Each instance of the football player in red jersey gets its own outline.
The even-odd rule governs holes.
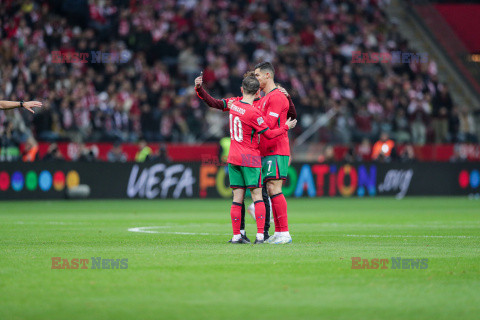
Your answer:
[[[195,89],[198,97],[203,100],[206,104],[212,108],[218,109],[227,112],[231,103],[235,101],[240,101],[243,97],[233,97],[221,99],[216,99],[210,96],[202,86],[203,82],[202,74],[195,79]],[[271,206],[266,187],[264,184],[262,191],[263,199],[266,207],[265,232],[265,239],[269,239],[269,237]],[[277,84],[282,93],[287,96],[289,103],[289,108],[288,117],[296,120],[296,112],[295,107],[291,98],[288,94],[286,90],[282,88]],[[245,232],[245,205],[243,202],[242,206],[241,229],[241,234],[247,241],[248,239]],[[260,108],[261,104],[261,97],[259,93],[255,97],[253,107]],[[255,207],[252,202],[248,210],[255,220]],[[248,76],[253,76],[255,75],[254,71],[250,71],[244,74],[244,78]]]
[[[290,154],[290,149],[288,135],[286,131],[285,133],[275,139],[271,140],[262,141],[260,148],[262,159],[262,175],[266,184],[268,193],[272,203],[272,209],[275,225],[275,234],[266,241],[273,244],[282,244],[291,243],[292,239],[289,233],[287,213],[287,203],[282,191],[283,182],[287,177]],[[274,81],[274,66],[269,62],[263,62],[255,65],[255,75],[260,83],[260,88],[265,94],[261,101],[261,109],[267,124],[271,129],[279,128],[286,121],[289,108],[289,104],[288,100],[285,96],[277,87]]]
[[[240,101],[233,102],[229,110],[229,122],[231,138],[231,145],[228,157],[228,162],[230,186],[233,190],[233,200],[231,208],[231,214],[233,233],[232,244],[250,243],[241,236],[240,229],[241,209],[245,194],[245,189],[249,188],[255,205],[257,228],[257,232],[255,244],[264,242],[265,213],[266,213],[265,205],[262,198],[262,178],[261,161],[259,145],[261,135],[268,139],[272,139],[282,135],[292,128],[296,126],[296,120],[287,119],[284,125],[274,130],[270,130],[263,119],[262,114],[259,109],[253,107],[253,102],[259,91],[260,83],[255,77],[247,76],[242,83],[242,90],[243,96]]]

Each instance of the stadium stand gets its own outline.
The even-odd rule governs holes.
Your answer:
[[[312,136],[309,141],[347,145],[351,143],[375,143],[383,132],[398,142],[419,145],[434,143],[478,142],[473,117],[468,107],[457,105],[451,97],[448,85],[439,81],[435,61],[402,63],[352,63],[352,53],[358,51],[372,53],[399,51],[415,53],[403,37],[397,25],[389,20],[384,10],[385,1],[297,1],[293,2],[269,1],[242,2],[232,1],[126,1],[27,1],[8,0],[0,2],[0,97],[5,100],[43,100],[45,108],[34,115],[18,110],[0,113],[0,126],[2,161],[19,159],[18,146],[33,137],[39,141],[127,142],[136,143],[141,139],[151,142],[191,143],[217,141],[226,133],[227,122],[220,113],[208,110],[194,94],[193,79],[203,70],[205,86],[215,97],[238,96],[242,74],[258,61],[269,60],[276,66],[276,78],[293,96],[300,122],[292,134],[297,137],[320,116],[333,108],[337,113],[328,125]],[[67,63],[73,53],[89,53],[85,63]]]

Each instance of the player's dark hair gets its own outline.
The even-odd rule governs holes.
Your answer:
[[[243,76],[243,78],[245,78],[249,76],[255,77],[255,72],[253,71],[247,71]]]
[[[248,76],[244,78],[242,82],[242,86],[244,93],[245,94],[252,95],[256,94],[260,87],[260,83],[259,82],[255,77],[251,76]]]
[[[263,72],[267,72],[271,73],[272,77],[274,76],[275,72],[275,70],[273,66],[270,62],[261,62],[255,66],[255,70],[258,69],[259,69]]]

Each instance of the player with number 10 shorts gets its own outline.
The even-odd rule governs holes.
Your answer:
[[[258,91],[260,84],[256,78],[251,76],[245,78],[242,83],[242,90],[243,96],[242,100],[233,103],[229,110],[229,121],[231,140],[231,144],[228,159],[230,186],[233,190],[233,200],[231,208],[231,213],[233,236],[230,243],[249,243],[241,236],[240,229],[241,210],[246,188],[250,189],[255,208],[257,227],[256,243],[264,243],[265,207],[261,193],[262,184],[261,159],[260,155],[259,144],[261,135],[268,139],[272,139],[283,134],[295,126],[296,120],[287,120],[283,126],[274,130],[270,130],[263,119],[261,112],[253,106],[253,102]]]

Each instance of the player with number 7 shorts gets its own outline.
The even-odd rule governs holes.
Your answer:
[[[275,244],[284,244],[291,243],[292,239],[289,232],[287,213],[287,203],[282,191],[283,182],[287,177],[290,152],[288,134],[286,132],[277,138],[272,140],[261,140],[260,148],[262,159],[262,172],[264,180],[267,186],[267,190],[271,200],[275,226],[275,234],[265,242]],[[261,109],[264,116],[266,124],[272,129],[279,128],[286,120],[289,107],[288,99],[281,93],[274,82],[274,66],[269,62],[263,62],[255,66],[255,75],[260,84],[260,88],[266,95],[262,98]]]
[[[232,104],[229,111],[229,122],[231,138],[231,144],[228,157],[229,174],[230,186],[233,190],[233,199],[231,207],[231,215],[233,234],[231,241],[232,244],[237,244],[250,243],[241,236],[240,229],[241,210],[246,188],[250,189],[255,208],[257,228],[257,232],[255,244],[264,243],[265,207],[262,196],[262,178],[261,161],[259,145],[261,135],[268,139],[272,139],[285,133],[296,125],[296,120],[288,119],[283,126],[274,130],[270,130],[263,119],[261,112],[253,106],[253,102],[260,88],[260,83],[255,77],[247,76],[242,83],[242,87],[243,99]]]

